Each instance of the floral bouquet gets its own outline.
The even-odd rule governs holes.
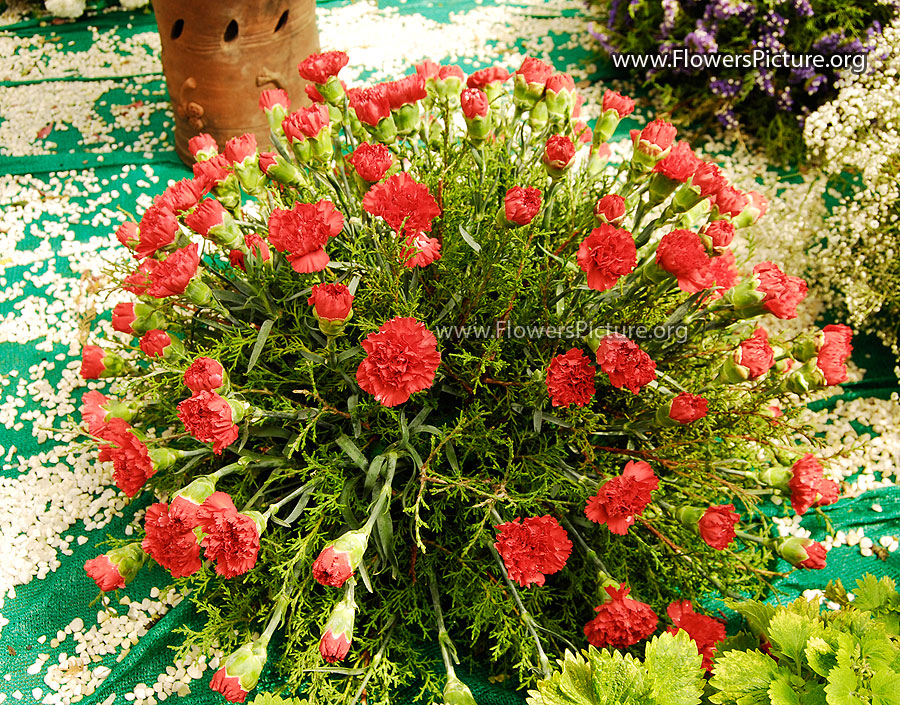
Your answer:
[[[715,116],[724,127],[742,129],[761,140],[769,156],[778,160],[803,158],[802,124],[808,114],[835,96],[839,69],[860,73],[866,69],[866,56],[884,26],[896,14],[895,2],[877,0],[855,3],[844,0],[795,0],[775,4],[756,0],[733,2],[726,0],[651,0],[647,2],[595,0],[600,22],[590,30],[606,54],[642,54],[647,63],[631,67],[662,93],[664,101],[695,120]],[[727,64],[719,60],[726,54],[739,62],[755,55],[769,57],[758,65]],[[661,65],[659,61],[675,57],[680,52],[694,55],[691,61]],[[820,67],[803,63],[803,56],[818,55],[825,60]],[[786,53],[793,56],[787,61],[773,61]],[[704,59],[715,60],[708,66]]]
[[[156,493],[143,518],[143,535],[87,562],[86,570],[103,591],[122,587],[150,560],[169,572],[208,616],[204,629],[187,633],[187,643],[231,652],[210,683],[230,701],[242,702],[258,681],[272,635],[279,635],[285,681],[329,702],[387,702],[390,690],[411,682],[448,703],[474,702],[454,668],[462,655],[532,685],[568,647],[631,647],[664,626],[656,614],[677,611],[687,625],[705,593],[760,592],[777,556],[798,569],[823,568],[826,549],[807,538],[773,538],[759,498],[783,495],[798,515],[836,500],[840,491],[802,441],[807,432],[794,418],[804,394],[845,380],[850,330],[839,325],[784,341],[771,339],[759,317],[792,318],[807,284],[765,261],[739,282],[730,245],[736,232],[765,214],[765,199],[736,190],[660,119],[635,132],[626,158],[615,158],[608,141],[634,102],[611,91],[593,133],[582,121],[573,79],[530,57],[513,75],[498,66],[465,76],[458,67],[425,62],[412,74],[381,85],[347,89],[338,77],[347,55],[331,52],[309,57],[299,66],[315,104],[292,112],[281,90],[261,93],[275,149],[261,152],[250,134],[219,147],[203,134],[192,141],[195,177],[170,185],[139,220],[122,224],[116,235],[137,262],[120,271],[121,286],[135,297],[111,311],[116,337],[84,349],[82,375],[87,379],[117,378],[118,402],[94,388],[83,396],[83,424],[125,494]],[[445,679],[418,645],[437,635],[446,671]]]

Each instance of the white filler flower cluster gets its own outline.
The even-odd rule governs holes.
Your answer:
[[[869,73],[857,75],[847,74],[838,82],[838,96],[807,119],[804,135],[809,150],[822,161],[825,172],[833,178],[855,179],[850,194],[844,197],[828,219],[824,242],[816,248],[819,264],[818,272],[849,316],[851,325],[878,333],[898,353],[896,333],[900,282],[900,121],[900,20],[895,20],[880,37],[870,57],[871,69]],[[882,309],[885,315],[873,319]]]

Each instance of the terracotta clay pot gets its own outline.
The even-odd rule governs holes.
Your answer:
[[[297,72],[297,64],[310,54],[320,51],[315,18],[315,0],[152,0],[161,40],[163,66],[175,114],[175,144],[177,153],[188,165],[194,161],[187,147],[190,138],[202,132],[210,133],[221,145],[230,138],[248,132],[255,133],[260,145],[269,144],[269,131],[264,112],[258,108],[259,95],[264,89],[282,88],[289,93],[293,106],[308,104],[302,80]]]

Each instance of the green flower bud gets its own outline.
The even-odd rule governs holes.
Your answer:
[[[397,131],[401,135],[410,135],[415,133],[419,128],[421,113],[418,103],[401,105],[399,109],[392,111],[392,115]]]
[[[167,469],[173,465],[182,456],[179,451],[163,447],[158,448],[154,448],[149,451],[150,460],[154,468],[157,472]]]
[[[540,131],[548,124],[549,118],[549,113],[547,104],[542,100],[535,104],[529,113],[528,122],[533,131]]]
[[[206,284],[202,282],[198,276],[195,276],[189,283],[184,292],[186,297],[195,305],[199,307],[208,307],[214,300],[211,289]]]
[[[784,386],[787,391],[797,394],[805,394],[810,391],[824,388],[828,386],[824,374],[818,366],[818,358],[814,357],[790,372],[784,379]]]
[[[779,466],[773,466],[756,474],[758,479],[763,484],[790,494],[790,488],[789,483],[793,476],[791,468]]]
[[[820,331],[812,334],[805,334],[798,337],[794,342],[791,349],[791,354],[793,358],[800,362],[806,362],[817,356],[824,341],[824,333]]]
[[[469,687],[464,683],[454,674],[450,674],[443,691],[444,705],[478,705]]]
[[[700,520],[704,514],[704,510],[695,507],[687,506],[677,508],[675,515],[679,522],[685,526],[691,528],[696,529]]]
[[[241,193],[238,179],[235,174],[229,174],[224,181],[220,183],[213,189],[213,193],[226,209],[233,211],[241,205]]]
[[[111,550],[105,554],[112,565],[116,567],[123,581],[127,584],[133,580],[146,561],[148,556],[143,550],[141,546],[141,542],[137,541],[115,549]]]
[[[345,93],[343,86],[337,76],[330,76],[325,84],[317,84],[316,87],[322,97],[326,102],[339,108],[343,108],[343,100]]]
[[[192,504],[199,506],[215,491],[217,478],[215,475],[205,475],[197,478],[174,494],[171,503],[174,505],[179,498]]]
[[[595,146],[608,141],[610,137],[614,134],[621,120],[617,110],[612,109],[604,112],[598,119],[593,132],[593,142]]]

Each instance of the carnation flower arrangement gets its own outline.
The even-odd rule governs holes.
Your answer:
[[[876,42],[870,72],[861,76],[845,75],[838,85],[839,91],[835,99],[810,116],[804,134],[809,149],[820,158],[831,185],[838,187],[844,196],[827,219],[824,241],[813,243],[817,278],[828,285],[830,297],[858,328],[875,333],[900,356],[897,333],[900,328],[900,263],[897,252],[900,245],[900,154],[900,97],[897,92],[897,73],[900,68],[900,22],[894,21]]]
[[[551,658],[585,644],[629,648],[681,618],[711,590],[760,592],[775,567],[823,568],[827,551],[804,537],[772,538],[760,498],[783,495],[798,514],[835,501],[839,493],[795,418],[804,394],[845,381],[850,329],[837,325],[790,340],[769,338],[765,318],[792,318],[808,286],[765,261],[739,282],[730,245],[736,231],[765,215],[765,199],[736,190],[661,119],[634,133],[627,157],[614,157],[608,141],[634,102],[610,90],[593,132],[582,119],[573,79],[530,57],[512,74],[499,66],[465,76],[458,67],[425,62],[397,81],[349,89],[338,78],[347,56],[333,51],[310,57],[299,66],[315,104],[291,112],[286,95],[275,89],[259,96],[272,130],[273,150],[261,150],[249,134],[220,146],[204,135],[193,139],[194,177],[171,185],[137,221],[123,224],[116,235],[131,257],[118,276],[134,300],[111,311],[118,338],[85,346],[81,372],[89,380],[116,378],[117,399],[95,387],[82,400],[83,427],[112,466],[115,484],[131,498],[153,490],[139,540],[122,540],[84,566],[103,591],[122,587],[150,561],[170,572],[208,618],[203,630],[187,633],[186,645],[220,646],[229,653],[210,684],[230,701],[243,702],[260,677],[272,638],[279,634],[279,666],[288,684],[329,702],[387,702],[392,689],[416,681],[424,694],[453,703],[474,702],[454,669],[461,659],[487,661],[525,686],[550,673]],[[437,637],[447,675],[438,677],[419,644]]]
[[[779,161],[803,158],[802,126],[807,115],[835,96],[839,73],[831,57],[846,57],[844,68],[859,71],[865,67],[860,62],[896,12],[896,3],[879,0],[855,3],[838,0],[794,0],[780,3],[716,0],[685,2],[678,0],[655,0],[640,3],[617,0],[593,1],[599,20],[590,30],[606,54],[639,54],[646,58],[669,57],[680,51],[696,55],[694,65],[658,65],[649,60],[643,67],[630,67],[660,92],[665,105],[677,108],[676,114],[695,119],[715,118],[727,129],[737,128],[760,139],[769,157]],[[709,67],[699,62],[707,55],[722,54],[747,59],[755,52],[770,54],[823,55],[828,63],[822,68],[800,65],[727,66],[718,62]]]

